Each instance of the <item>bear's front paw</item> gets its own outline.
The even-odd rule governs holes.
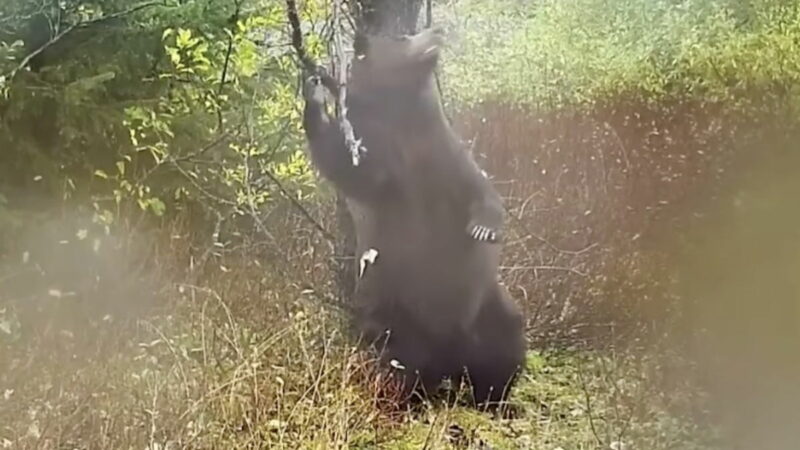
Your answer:
[[[500,231],[491,228],[487,226],[472,222],[471,222],[467,230],[471,238],[479,242],[494,243],[498,243],[501,239]]]
[[[305,80],[304,87],[304,96],[307,102],[317,105],[323,105],[326,99],[325,92],[325,88],[319,75],[312,75]]]
[[[487,204],[474,205],[470,210],[470,220],[466,230],[470,237],[476,241],[488,243],[499,243],[502,239],[502,233],[501,229],[503,220],[502,210]]]

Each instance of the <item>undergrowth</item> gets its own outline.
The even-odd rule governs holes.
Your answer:
[[[342,316],[318,304],[312,292],[269,278],[259,290],[242,291],[227,282],[249,270],[242,268],[209,271],[204,286],[164,281],[157,289],[165,300],[159,309],[139,317],[91,316],[80,326],[50,316],[48,325],[24,330],[7,326],[0,335],[0,448],[29,449],[175,449],[180,448],[353,449],[487,449],[712,448],[713,434],[699,422],[704,412],[692,409],[701,403],[698,392],[681,378],[670,377],[660,358],[574,350],[530,352],[526,370],[509,402],[517,412],[513,419],[500,419],[485,411],[433,401],[414,411],[404,410],[393,400],[391,386],[373,364],[372,359],[341,334]],[[0,318],[11,324],[14,310],[6,306]]]

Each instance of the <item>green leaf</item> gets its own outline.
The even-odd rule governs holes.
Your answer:
[[[149,202],[150,208],[155,215],[159,217],[163,215],[166,209],[166,205],[160,199],[156,198],[152,198]]]
[[[10,320],[6,319],[2,319],[1,321],[0,319],[0,332],[1,332],[7,335],[11,335],[12,333],[12,325]]]

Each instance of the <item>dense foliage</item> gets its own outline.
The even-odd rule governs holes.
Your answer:
[[[462,0],[442,3],[437,13],[460,34],[445,70],[449,95],[468,103],[497,98],[547,107],[590,103],[623,97],[658,99],[666,97],[703,98],[710,100],[733,100],[746,94],[798,95],[797,88],[800,71],[800,6],[794,1],[766,0],[637,0],[612,2],[597,0],[495,1]]]
[[[121,209],[132,204],[157,216],[186,204],[202,204],[211,217],[259,216],[258,211],[279,193],[274,182],[288,183],[284,190],[301,197],[311,193],[312,177],[298,137],[298,73],[286,28],[284,2],[273,0],[216,2],[209,0],[130,3],[116,0],[61,2],[59,7],[28,0],[10,0],[0,7],[0,234],[21,225],[19,211],[64,198],[93,210],[99,223],[111,224]],[[463,105],[496,98],[553,108],[565,105],[601,102],[616,98],[686,97],[729,102],[756,95],[796,95],[800,66],[800,8],[794,1],[744,1],[715,0],[605,2],[593,0],[530,2],[460,0],[435,3],[434,17],[451,31],[451,43],[443,73],[447,98]],[[312,56],[323,55],[328,1],[301,2],[301,16],[307,26],[306,45]]]
[[[3,29],[0,87],[0,149],[0,217],[4,227],[21,224],[9,210],[33,209],[62,200],[94,211],[96,222],[110,226],[130,206],[156,216],[184,205],[198,204],[226,219],[247,214],[257,218],[259,209],[277,193],[274,181],[283,180],[293,195],[306,195],[312,178],[298,139],[298,76],[293,49],[288,45],[283,1],[214,1],[170,2],[85,1],[61,2],[58,10],[32,1],[14,0],[0,6]],[[310,24],[322,17],[322,2],[305,2],[301,14]],[[307,47],[313,56],[323,49],[310,33]]]

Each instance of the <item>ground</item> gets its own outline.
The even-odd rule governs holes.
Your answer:
[[[184,285],[176,287],[181,301],[143,318],[98,317],[85,326],[68,329],[66,320],[56,317],[43,318],[37,333],[25,336],[10,309],[0,310],[0,448],[29,449],[74,448],[78,449],[261,448],[314,449],[343,448],[380,449],[713,449],[715,434],[703,424],[702,394],[682,377],[667,375],[681,364],[673,359],[609,350],[530,350],[526,371],[510,401],[519,408],[516,417],[503,420],[473,409],[432,404],[413,412],[400,410],[378,395],[382,383],[365,357],[341,337],[339,316],[316,305],[301,291],[291,302],[277,303],[270,292],[256,302],[225,300],[214,291]]]

